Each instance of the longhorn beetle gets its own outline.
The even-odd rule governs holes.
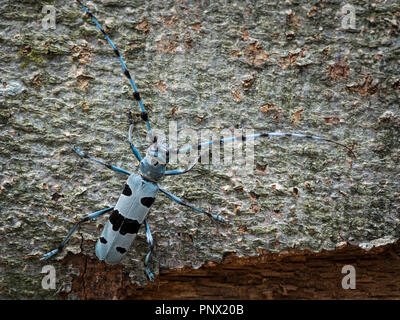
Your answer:
[[[196,160],[189,168],[182,170],[165,170],[173,151],[177,154],[196,148],[200,151],[202,147],[217,143],[223,143],[229,141],[271,137],[288,137],[305,138],[311,140],[317,140],[332,143],[346,148],[355,159],[355,154],[350,148],[339,142],[315,136],[294,133],[266,132],[250,135],[225,138],[177,149],[172,149],[157,141],[157,137],[152,134],[147,112],[144,107],[142,100],[128,69],[115,45],[93,15],[81,1],[75,0],[89,16],[104,36],[122,65],[124,74],[128,79],[133,90],[133,97],[138,102],[141,112],[141,118],[145,123],[147,131],[153,142],[148,149],[145,157],[142,156],[132,141],[133,121],[132,114],[128,112],[129,123],[128,140],[131,150],[139,163],[138,173],[132,173],[89,156],[72,145],[72,149],[81,157],[98,163],[116,172],[128,175],[127,181],[116,205],[90,214],[76,223],[58,247],[44,255],[41,260],[48,259],[62,250],[71,236],[82,223],[96,218],[106,213],[112,212],[96,244],[95,252],[97,257],[109,264],[118,264],[127,253],[135,238],[141,225],[145,225],[147,241],[150,247],[144,262],[147,275],[152,282],[154,277],[149,267],[149,261],[154,247],[153,240],[146,217],[150,208],[153,204],[156,196],[159,191],[174,201],[195,211],[206,215],[220,222],[228,222],[224,217],[200,209],[186,203],[182,200],[159,186],[158,182],[165,176],[181,175],[188,172],[199,162],[201,155]]]

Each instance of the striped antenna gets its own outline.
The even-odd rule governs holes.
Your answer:
[[[129,71],[120,54],[119,51],[114,44],[92,13],[89,10],[80,0],[75,0],[93,20],[97,27],[103,34],[110,45],[113,49],[121,64],[124,70],[124,75],[127,77],[134,92],[133,96],[137,102],[138,101],[141,111],[141,116],[142,120],[146,123],[148,133],[151,133],[151,129],[148,117],[148,114],[145,109],[140,95],[138,90],[135,85]]]
[[[205,146],[219,143],[220,144],[230,141],[239,140],[245,141],[247,139],[253,139],[261,137],[274,137],[272,136],[281,137],[290,137],[303,138],[322,141],[336,144],[347,149],[353,158],[356,159],[356,155],[351,148],[343,144],[333,140],[319,137],[315,136],[293,133],[267,132],[269,133],[260,133],[249,135],[245,135],[233,137],[224,138],[217,140],[213,140],[196,145],[193,145],[182,148],[168,151],[171,153],[180,153],[188,151],[194,149],[201,150],[203,146]]]

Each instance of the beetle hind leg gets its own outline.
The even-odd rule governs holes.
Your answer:
[[[149,279],[153,282],[154,282],[154,276],[150,269],[149,264],[148,266],[149,261],[154,249],[154,244],[150,229],[148,224],[146,220],[144,220],[145,225],[146,229],[146,235],[147,241],[150,247],[150,249],[146,256],[144,263],[146,271],[146,273]]]

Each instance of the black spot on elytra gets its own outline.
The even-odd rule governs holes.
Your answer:
[[[119,232],[120,232],[121,235],[124,235],[128,233],[131,234],[137,234],[140,227],[140,223],[136,220],[125,218]]]
[[[124,217],[120,214],[119,214],[118,210],[114,210],[110,216],[109,220],[113,227],[113,231],[117,231],[121,226],[124,220]]]
[[[142,205],[148,208],[150,208],[153,203],[154,203],[155,199],[154,197],[143,197],[142,199],[141,197],[141,201],[140,199]]]
[[[119,253],[124,254],[127,250],[124,248],[120,247],[116,247],[116,249]]]
[[[107,242],[107,241],[104,237],[100,237],[100,242],[104,244],[108,243]]]
[[[122,194],[126,196],[130,196],[132,195],[132,191],[128,184],[125,184],[124,190],[123,190]]]

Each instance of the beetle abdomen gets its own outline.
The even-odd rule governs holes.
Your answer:
[[[154,202],[159,187],[154,183],[144,180],[139,174],[132,174],[127,180],[122,193],[113,211],[110,216],[96,245],[96,254],[99,259],[104,261],[109,264],[118,264],[126,254],[133,242],[151,206]]]

